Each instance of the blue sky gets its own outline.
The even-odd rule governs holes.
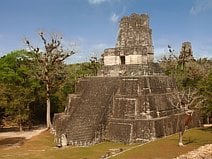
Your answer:
[[[24,38],[28,38],[36,46],[40,46],[38,34],[39,31],[43,31],[47,33],[58,33],[62,35],[64,40],[64,44],[66,48],[74,48],[77,50],[77,54],[71,57],[68,61],[77,62],[86,61],[93,55],[97,56],[101,54],[104,49],[115,46],[118,29],[118,22],[122,16],[127,16],[133,13],[148,13],[150,17],[150,25],[153,31],[153,42],[155,54],[155,57],[158,58],[167,51],[167,44],[171,45],[178,52],[183,41],[191,41],[195,57],[212,57],[212,0],[0,0],[0,56],[14,50],[25,48],[27,48],[23,42]]]

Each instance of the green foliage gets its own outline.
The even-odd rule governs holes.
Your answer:
[[[5,116],[10,118],[15,123],[19,125],[20,125],[28,120],[30,112],[29,107],[30,103],[31,103],[35,100],[34,95],[34,93],[35,89],[39,87],[39,83],[31,77],[31,71],[29,66],[30,60],[30,55],[27,51],[23,50],[19,50],[10,53],[0,58],[0,85],[2,89],[1,88],[0,95],[0,106],[4,108],[5,112]]]
[[[204,106],[202,110],[208,114],[212,114],[212,98],[211,100],[212,94],[212,60],[210,59],[205,58],[196,60],[192,60],[188,61],[183,64],[180,63],[178,57],[172,54],[167,57],[163,57],[163,58],[160,62],[161,67],[164,69],[166,74],[175,78],[179,89],[184,90],[190,89],[195,90],[198,94],[200,96],[205,99],[203,104]]]
[[[212,95],[212,71],[210,71],[210,73],[199,81],[198,84],[199,93],[201,94],[206,98],[204,111],[205,111],[206,114],[212,114],[212,97],[211,99]]]
[[[73,93],[75,90],[75,82],[80,78],[87,77],[85,76],[90,76],[94,75],[94,73],[95,71],[91,68],[90,63],[86,62],[86,63],[77,64],[73,64],[66,67],[68,74],[68,79],[67,83],[69,81],[68,85],[70,85],[68,89],[67,86],[64,91],[69,91],[69,93]]]
[[[45,121],[46,111],[45,106],[46,102],[46,98],[44,81],[40,80],[42,69],[40,67],[34,59],[34,54],[32,52],[28,52],[24,50],[18,50],[10,53],[0,58],[0,97],[1,119],[5,118],[18,125],[28,122],[39,123]],[[57,112],[62,112],[67,104],[67,98],[68,94],[75,92],[75,84],[78,79],[86,76],[90,76],[95,75],[100,65],[96,62],[88,62],[86,63],[68,65],[62,64],[55,69],[56,70],[50,69],[54,72],[55,70],[60,72],[52,80],[51,93],[50,97],[51,101],[51,116]]]

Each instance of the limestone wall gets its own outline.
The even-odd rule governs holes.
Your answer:
[[[147,55],[143,56],[145,55],[126,55],[128,56],[124,56],[125,60],[124,64],[128,65],[131,64],[147,64],[148,58],[148,56]],[[104,65],[108,66],[113,65],[121,65],[121,57],[123,56],[105,56],[104,59]]]
[[[114,118],[110,120],[108,126],[107,139],[110,140],[117,142],[130,143],[140,142],[144,142],[152,140],[156,138],[157,138],[170,135],[179,132],[182,126],[183,125],[179,125],[184,121],[185,113],[183,112],[176,112],[171,115],[162,117],[158,117],[149,119],[135,119],[131,118],[125,119],[114,119]],[[194,114],[192,118],[192,122],[189,124],[189,128],[199,126],[199,116],[198,114]]]
[[[110,66],[111,65],[120,65],[121,63],[120,57],[118,56],[106,56],[104,59],[104,65]]]
[[[125,76],[134,76],[151,75],[159,75],[163,74],[163,70],[159,67],[159,64],[155,63],[151,63],[147,64],[141,64],[121,65],[108,65],[103,66],[101,70],[98,72],[98,76],[112,77]]]
[[[184,110],[179,110],[171,106],[169,98],[172,93],[176,88],[175,80],[166,76],[146,76],[141,77],[124,77],[120,78],[120,85],[113,99],[113,103],[111,108],[109,122],[107,126],[107,139],[114,141],[122,142],[126,143],[139,142],[144,142],[158,137],[165,136],[178,132],[180,127],[180,124],[186,114],[182,111]],[[198,126],[198,118],[193,115],[194,119],[190,126]]]
[[[152,32],[150,28],[149,27],[149,19],[148,15],[144,14],[140,15],[136,14],[133,14],[128,17],[123,17],[120,22],[119,29],[119,34],[117,40],[116,47],[129,47],[141,45],[152,45],[152,41],[151,34]]]

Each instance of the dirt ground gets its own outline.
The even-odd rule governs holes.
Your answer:
[[[25,131],[19,132],[15,131],[9,132],[0,132],[0,138],[11,137],[22,137],[26,139],[30,139],[32,137],[37,135],[46,130],[46,128],[40,128],[36,130]]]
[[[31,139],[33,137],[38,135],[43,132],[47,130],[47,129],[43,127],[40,127],[34,130],[23,131],[21,132],[13,130],[12,131],[8,129],[9,130],[5,129],[7,130],[2,130],[2,132],[0,132],[0,149],[1,147],[10,146],[18,146],[22,145],[25,141],[26,140]]]

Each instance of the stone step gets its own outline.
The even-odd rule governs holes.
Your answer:
[[[93,140],[98,127],[102,120],[102,116],[104,115],[108,108],[109,102],[110,104],[111,97],[116,89],[116,87],[115,83],[111,81],[109,82],[105,79],[98,80],[90,78],[92,79],[88,80],[89,84],[87,82],[82,84],[81,87],[82,85],[84,91],[80,94],[80,98],[79,101],[73,101],[73,105],[70,105],[71,114],[69,119],[68,119],[66,123],[64,123],[65,127],[60,133],[60,134],[67,133],[68,140],[73,143],[78,142],[76,141],[87,142],[92,142]],[[108,86],[106,88],[105,86],[106,82]],[[76,103],[78,104],[74,105]],[[68,115],[68,110],[67,113]]]

